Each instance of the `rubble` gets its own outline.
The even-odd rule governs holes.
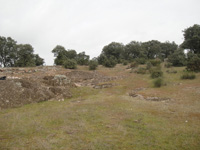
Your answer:
[[[73,71],[57,66],[50,66],[52,67],[46,66],[48,67],[42,67],[20,68],[2,68],[2,72],[0,72],[0,77],[2,76],[4,80],[0,80],[0,109],[4,108],[8,108],[17,107],[27,104],[41,102],[50,100],[54,100],[63,101],[64,99],[72,97],[70,89],[76,87],[87,86],[95,88],[108,88],[114,85],[108,82],[117,78],[115,77],[109,77],[99,73],[95,71],[91,72],[92,71]]]

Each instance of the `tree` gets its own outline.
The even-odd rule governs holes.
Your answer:
[[[111,56],[115,58],[117,62],[120,62],[120,60],[122,57],[122,56],[124,49],[124,45],[121,43],[113,42],[111,43],[103,48],[102,53],[104,55],[108,58],[112,57]]]
[[[184,41],[181,46],[183,47],[181,48],[188,49],[194,53],[196,54],[200,54],[200,25],[194,24],[196,25],[192,25],[194,26],[188,28],[183,31],[184,33]]]
[[[107,57],[103,54],[99,54],[101,55],[97,57],[98,63],[98,64],[103,65],[103,63],[106,61]]]
[[[5,67],[10,67],[14,66],[16,59],[16,52],[17,52],[16,48],[16,44],[17,42],[10,37],[7,38],[3,37],[0,36],[0,64],[4,66]]]
[[[169,42],[168,41],[164,43],[161,43],[160,47],[161,45],[161,56],[164,60],[164,58],[168,58],[169,55],[173,54],[176,49],[177,51],[178,45],[174,42],[171,43]]]
[[[182,66],[186,65],[186,57],[184,53],[184,50],[182,49],[177,49],[175,52],[168,57],[168,61],[171,63],[172,63],[173,66]]]
[[[116,58],[113,56],[109,57],[111,58],[106,58],[104,62],[103,61],[103,66],[107,67],[112,68],[116,66],[117,62]]]
[[[57,45],[52,51],[53,54],[54,52],[54,57],[56,57],[54,61],[54,64],[59,65],[64,65],[65,61],[69,59],[71,60],[73,60],[71,59],[76,60],[77,56],[77,52],[74,50],[70,50],[72,49],[67,50],[62,46],[61,45]]]
[[[44,64],[44,59],[42,58],[37,54],[35,55],[34,56],[35,64],[36,66],[40,66]]]
[[[131,61],[136,58],[140,57],[143,50],[141,45],[142,43],[134,41],[131,42],[125,46],[124,54],[123,55],[124,59]]]
[[[82,52],[78,54],[76,58],[78,64],[81,65],[88,65],[89,61],[89,57],[90,59],[89,55],[86,55],[85,52]]]
[[[65,54],[68,59],[76,59],[77,56],[77,52],[74,50],[70,49],[66,51]]]
[[[195,54],[191,52],[190,52],[186,55],[188,56],[187,60],[188,58],[187,65],[186,69],[190,71],[200,72],[200,58],[199,54]]]
[[[34,53],[33,47],[29,44],[21,44],[17,46],[17,51],[18,51],[17,53],[18,57],[17,59],[16,66],[21,67],[31,67],[36,65],[35,62],[34,56],[33,51]]]
[[[148,59],[160,58],[161,56],[161,43],[159,41],[155,40],[153,40],[146,42],[142,43],[142,47],[144,48],[144,55],[147,56]]]
[[[60,45],[57,45],[52,51],[52,52],[54,55],[54,57],[57,57],[60,53],[64,53],[66,51],[64,47]]]

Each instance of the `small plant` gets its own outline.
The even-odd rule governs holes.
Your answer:
[[[178,72],[175,70],[168,70],[165,72],[172,74],[172,73],[176,74]]]
[[[128,61],[124,60],[123,63],[124,66],[128,64]]]
[[[133,68],[131,69],[136,68],[138,67],[138,63],[137,62],[133,62],[130,64],[130,68]]]
[[[89,70],[96,70],[98,66],[98,62],[93,60],[92,59],[89,63]]]
[[[162,78],[158,78],[153,81],[154,87],[160,87],[164,85],[163,79]]]
[[[151,78],[155,78],[162,77],[163,76],[163,72],[161,70],[157,69],[153,70],[151,72]]]
[[[152,66],[151,62],[148,61],[146,64],[146,69],[149,70],[153,67]]]
[[[190,72],[185,72],[181,75],[181,79],[195,79],[196,77],[196,75],[194,73]]]
[[[157,66],[161,64],[161,60],[159,59],[154,59],[150,60],[150,62],[153,66]]]
[[[146,74],[146,68],[140,67],[139,67],[135,72],[139,74]]]
[[[146,59],[144,58],[136,58],[135,61],[139,64],[145,64],[146,63]]]
[[[75,60],[68,59],[64,61],[64,67],[67,69],[76,69],[77,68],[77,64]]]
[[[172,63],[168,62],[167,63],[166,62],[164,66],[167,68],[168,68],[172,67]]]

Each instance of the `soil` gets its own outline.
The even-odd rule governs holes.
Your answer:
[[[116,79],[116,77],[109,77],[101,74],[96,71],[74,71],[55,66],[50,67],[45,67],[23,68],[2,68],[0,73],[0,77],[5,76],[7,77],[6,80],[0,80],[0,109],[18,107],[26,104],[33,103],[41,102],[49,100],[57,100],[59,101],[68,98],[72,97],[72,93],[70,91],[71,88],[83,86],[89,86],[95,88],[105,88],[112,87],[112,84],[106,82]]]

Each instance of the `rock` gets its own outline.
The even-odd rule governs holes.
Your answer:
[[[46,76],[42,79],[44,79],[44,83],[51,86],[65,86],[70,84],[71,82],[71,80],[67,77],[64,75],[57,75],[53,76]]]
[[[112,87],[114,85],[111,83],[106,83],[104,84],[99,84],[94,86],[93,88],[97,89],[108,88]]]

